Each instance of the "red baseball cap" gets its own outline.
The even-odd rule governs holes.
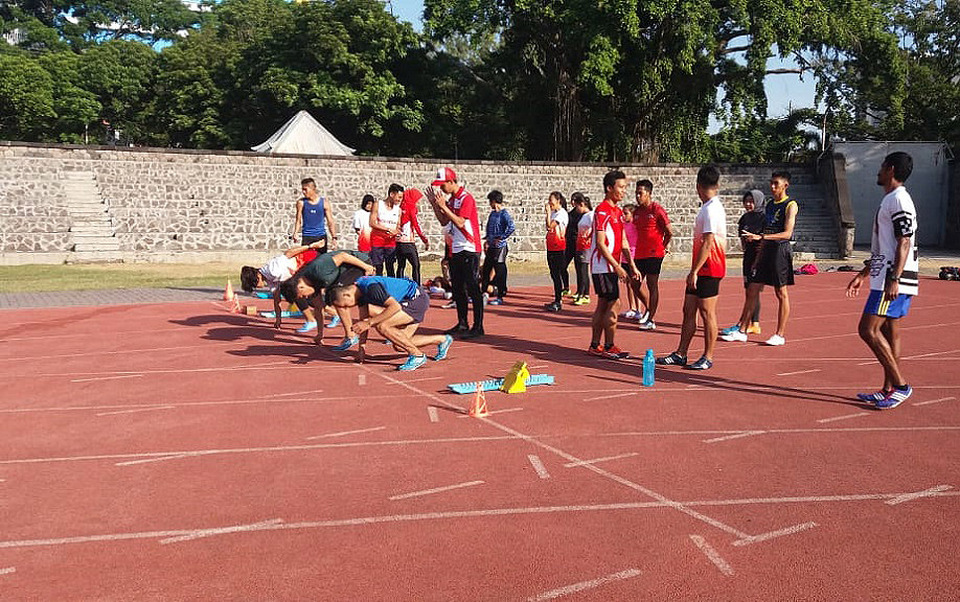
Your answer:
[[[436,176],[434,180],[431,185],[433,186],[437,186],[447,181],[457,181],[457,175],[455,171],[447,167],[443,167],[438,169]]]

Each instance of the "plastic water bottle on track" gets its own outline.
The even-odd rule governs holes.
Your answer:
[[[655,380],[655,361],[654,354],[652,349],[648,349],[644,357],[642,367],[642,384],[646,387],[653,387]]]

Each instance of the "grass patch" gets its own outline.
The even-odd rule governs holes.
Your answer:
[[[198,287],[223,287],[230,278],[235,287],[239,287],[239,267],[233,264],[219,263],[202,264],[120,264],[0,266],[0,293],[8,293],[29,291],[34,292],[146,288]]]

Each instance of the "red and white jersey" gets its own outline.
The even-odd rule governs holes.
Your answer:
[[[595,274],[616,272],[615,266],[610,264],[599,250],[597,243],[598,233],[603,232],[605,236],[605,244],[614,260],[620,260],[623,253],[623,236],[624,224],[622,211],[620,207],[606,199],[603,200],[593,213],[593,230],[591,260],[591,272]]]
[[[400,203],[396,203],[391,208],[385,200],[378,201],[377,212],[377,218],[381,226],[391,229],[397,228],[399,224],[401,211]],[[396,238],[387,234],[384,230],[373,229],[371,235],[371,242],[373,247],[396,247]]]
[[[665,248],[663,242],[668,230],[670,223],[669,219],[663,207],[657,203],[652,202],[646,206],[638,206],[634,213],[633,223],[637,231],[637,242],[634,254],[634,258],[661,258],[665,256]]]
[[[714,197],[703,204],[696,218],[694,229],[693,246],[693,262],[698,256],[703,244],[703,235],[707,233],[713,233],[713,246],[710,250],[710,254],[707,260],[697,273],[698,276],[721,278],[725,277],[726,221],[725,211],[718,196]]]
[[[447,200],[447,205],[456,215],[465,220],[462,228],[451,224],[452,243],[451,241],[452,253],[457,253],[465,250],[478,253],[482,252],[482,237],[478,235],[478,216],[475,198],[462,187]]]

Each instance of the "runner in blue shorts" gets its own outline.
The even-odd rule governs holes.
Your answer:
[[[871,258],[847,286],[847,297],[856,297],[863,282],[869,278],[870,292],[858,328],[858,333],[874,354],[885,371],[882,388],[874,393],[859,393],[857,397],[881,410],[895,408],[912,395],[912,388],[907,384],[900,367],[900,320],[907,315],[913,298],[918,293],[918,255],[916,239],[917,224],[915,207],[911,197],[903,185],[912,172],[913,162],[909,154],[895,151],[885,158],[878,173],[877,184],[883,187],[885,193],[875,219],[871,244]]]

